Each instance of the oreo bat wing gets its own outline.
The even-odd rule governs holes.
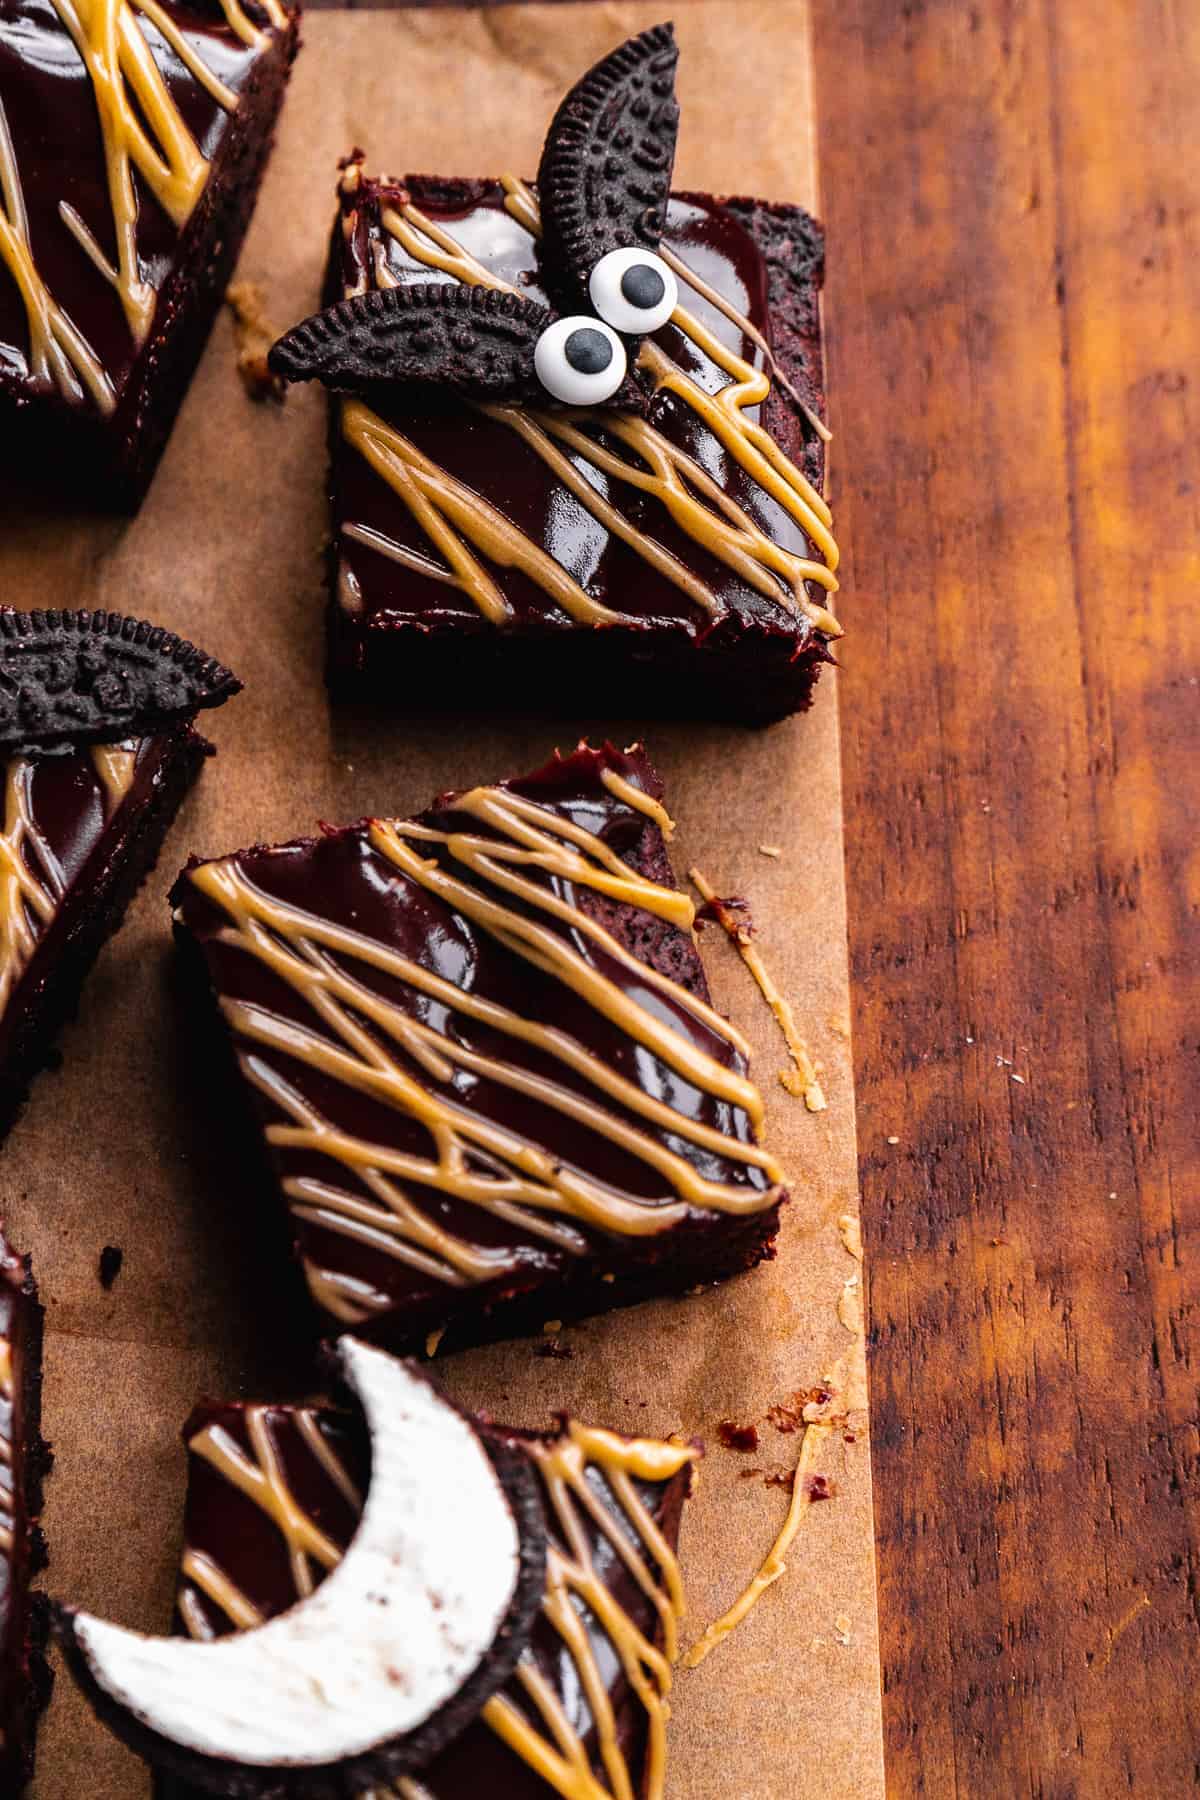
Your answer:
[[[678,51],[672,24],[665,22],[631,38],[594,66],[566,96],[550,124],[537,177],[543,231],[542,258],[547,283],[566,311],[586,301],[590,272],[609,251],[633,247],[655,252],[663,236],[674,163],[679,114],[674,88]]]
[[[374,291],[339,302],[304,321],[276,341],[269,354],[270,369],[291,383],[316,379],[333,392],[369,395],[372,390],[413,383],[428,384],[477,400],[530,402],[545,397],[534,370],[534,353],[539,337],[555,316],[543,305],[507,291],[481,286],[420,283]]]

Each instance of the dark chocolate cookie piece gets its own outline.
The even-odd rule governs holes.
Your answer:
[[[587,305],[589,275],[602,256],[629,246],[657,252],[665,227],[679,117],[674,85],[678,52],[672,24],[664,22],[626,41],[591,69],[560,103],[547,135],[537,178],[542,224],[542,267],[548,289],[563,306]]]
[[[423,283],[369,292],[335,304],[299,324],[277,341],[268,356],[271,370],[290,382],[316,379],[331,391],[363,393],[401,383],[428,382],[476,397],[500,401],[545,398],[534,371],[534,352],[538,339],[553,317],[543,305],[502,289],[478,286]]]
[[[62,756],[87,744],[116,742],[183,724],[200,709],[216,707],[240,690],[241,683],[228,669],[186,640],[158,626],[108,611],[0,610],[0,752],[5,756]]]

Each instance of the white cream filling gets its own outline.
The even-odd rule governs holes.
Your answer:
[[[76,1638],[96,1681],[112,1699],[160,1736],[197,1753],[262,1767],[318,1766],[371,1750],[415,1729],[456,1693],[489,1649],[514,1595],[519,1561],[518,1527],[495,1471],[471,1425],[405,1364],[347,1336],[338,1346],[346,1379],[363,1406],[371,1441],[372,1471],[362,1519],[344,1557],[314,1594],[260,1627],[210,1642],[144,1636],[82,1613],[75,1616]]]

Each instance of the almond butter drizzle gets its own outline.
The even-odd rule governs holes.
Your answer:
[[[66,313],[54,301],[34,262],[29,240],[29,226],[20,174],[3,104],[0,99],[0,192],[4,198],[0,217],[0,255],[15,281],[24,304],[30,339],[28,367],[31,378],[39,384],[53,383],[66,398],[81,402],[87,393],[100,413],[109,414],[115,406],[115,394],[110,380],[92,349]]]
[[[230,920],[217,938],[258,958],[302,997],[317,1021],[313,1028],[254,1003],[226,998],[223,1013],[239,1040],[242,1071],[290,1121],[266,1126],[266,1140],[277,1148],[318,1152],[353,1173],[367,1193],[360,1195],[310,1175],[287,1178],[282,1186],[297,1217],[369,1243],[452,1287],[483,1281],[516,1266],[516,1251],[471,1243],[409,1200],[404,1181],[472,1203],[576,1255],[587,1249],[579,1225],[627,1236],[653,1235],[683,1220],[690,1207],[745,1215],[774,1205],[779,1193],[709,1179],[645,1126],[761,1171],[776,1185],[783,1172],[758,1142],[764,1107],[757,1089],[603,974],[542,918],[561,921],[575,939],[585,938],[744,1055],[745,1040],[719,1013],[637,959],[571,901],[520,871],[542,869],[557,882],[588,887],[687,928],[694,914],[687,896],[643,878],[593,834],[522,797],[497,788],[478,788],[455,799],[455,809],[499,835],[443,832],[413,821],[371,821],[369,842],[382,859],[531,965],[564,985],[697,1089],[745,1112],[756,1140],[748,1144],[679,1112],[622,1075],[569,1034],[458,986],[380,942],[262,892],[232,858],[198,866],[188,877]],[[461,1068],[527,1096],[618,1144],[661,1176],[677,1198],[653,1203],[568,1165],[510,1127],[494,1123],[442,1091]],[[397,1151],[338,1130],[254,1046],[274,1049],[421,1122],[431,1135],[432,1155]],[[589,1095],[467,1046],[386,1000],[348,970],[346,963],[361,962],[511,1039],[533,1046],[588,1081]],[[387,1300],[306,1262],[313,1297],[341,1320],[360,1323]],[[387,1050],[388,1039],[426,1074],[422,1082]],[[452,867],[419,853],[421,843],[442,846]],[[527,911],[506,906],[496,890],[511,894]]]
[[[786,1572],[785,1555],[801,1526],[811,1502],[811,1493],[807,1478],[819,1451],[830,1437],[831,1426],[818,1422],[807,1425],[794,1472],[791,1501],[783,1526],[760,1568],[729,1609],[710,1625],[683,1658],[683,1667],[690,1670],[698,1666],[746,1617],[769,1587]]]
[[[36,763],[28,758],[11,758],[4,769],[5,801],[4,829],[0,836],[0,1013],[4,1009],[45,928],[53,918],[66,892],[66,876],[47,838],[38,827],[32,811],[32,787]],[[106,816],[111,817],[132,783],[138,749],[134,746],[93,746],[92,761],[104,790]]]
[[[483,1708],[483,1720],[565,1800],[636,1800],[633,1776],[623,1752],[606,1680],[594,1653],[577,1601],[601,1628],[616,1652],[627,1682],[646,1712],[648,1728],[642,1790],[647,1800],[660,1800],[664,1791],[668,1702],[684,1600],[679,1564],[634,1488],[634,1479],[664,1481],[677,1473],[696,1454],[689,1446],[645,1440],[624,1441],[614,1434],[570,1421],[561,1439],[530,1447],[548,1496],[550,1520],[561,1534],[566,1550],[550,1544],[543,1614],[569,1649],[593,1721],[606,1782],[596,1779],[585,1744],[572,1727],[557,1696],[528,1651],[515,1675],[526,1701],[540,1718],[539,1730],[505,1694],[494,1695]],[[596,1573],[584,1518],[605,1538],[654,1610],[663,1648],[642,1632]],[[588,1466],[599,1467],[634,1536],[621,1529],[586,1481]]]
[[[603,784],[616,798],[644,814],[658,826],[665,841],[670,842],[677,827],[663,804],[636,786],[610,767],[603,767],[599,773]]]
[[[140,348],[148,336],[157,301],[156,288],[143,278],[137,248],[138,199],[133,171],[181,232],[206,185],[210,167],[184,122],[136,15],[140,12],[161,35],[192,76],[226,113],[236,110],[238,97],[206,64],[159,0],[53,0],[55,11],[74,44],[91,83],[102,136],[109,201],[117,250],[116,266],[109,261],[92,230],[72,206],[60,201],[59,216],[97,270],[117,291],[134,345]],[[0,104],[0,255],[22,294],[30,336],[29,371],[34,381],[54,384],[68,400],[82,401],[86,393],[101,413],[110,414],[117,402],[112,382],[90,345],[52,296],[33,259],[22,188],[10,132]],[[268,35],[251,24],[238,0],[220,0],[229,26],[248,46],[264,46]],[[278,0],[261,0],[273,28],[283,30],[288,20]]]
[[[797,1024],[791,1004],[778,988],[753,940],[748,926],[736,920],[728,908],[717,905],[716,918],[738,951],[777,1023],[793,1066],[779,1075],[782,1086],[795,1097],[803,1098],[808,1111],[816,1113],[826,1109],[827,1103],[816,1068]],[[717,901],[715,890],[699,870],[693,867],[687,873],[704,900],[711,904]]]
[[[647,1800],[663,1800],[668,1699],[685,1596],[678,1562],[633,1483],[666,1482],[697,1454],[684,1443],[626,1439],[570,1420],[560,1438],[527,1446],[545,1489],[549,1521],[563,1543],[550,1542],[542,1613],[569,1651],[594,1724],[604,1780],[594,1773],[587,1747],[529,1651],[515,1671],[523,1706],[501,1693],[488,1700],[479,1718],[563,1800],[634,1800],[636,1791],[608,1690],[579,1605],[609,1640],[631,1690],[646,1712],[648,1732],[642,1792]],[[257,1462],[252,1462],[221,1427],[205,1427],[188,1445],[263,1509],[284,1535],[294,1571],[311,1581],[303,1546],[323,1537],[288,1491],[262,1421],[266,1408],[256,1407],[246,1413]],[[262,1622],[263,1615],[211,1558],[188,1548],[183,1559],[178,1611],[191,1635],[204,1639],[214,1635],[185,1583],[192,1580],[238,1627]],[[648,1637],[616,1600],[596,1571],[589,1542],[589,1525],[604,1538],[653,1609],[656,1631]],[[344,1482],[349,1479],[313,1415],[303,1411],[305,1441],[326,1467],[332,1458]],[[408,1777],[392,1789],[371,1788],[359,1800],[382,1800],[394,1793],[406,1800],[435,1800],[420,1780]],[[622,1517],[615,1519],[586,1478],[589,1467],[599,1469]],[[297,1583],[298,1598],[312,1590]]]
[[[568,413],[483,403],[478,410],[522,437],[590,514],[713,618],[725,611],[718,595],[680,559],[637,527],[580,471],[581,458],[604,476],[655,497],[683,532],[761,594],[793,612],[803,612],[824,637],[842,635],[833,613],[809,599],[804,583],[811,580],[834,592],[838,552],[831,528],[831,513],[823,498],[767,432],[745,414],[768,397],[772,378],[731,351],[681,304],[671,322],[731,379],[712,396],[651,340],[644,341],[639,360],[659,391],[671,393],[689,407],[763,491],[785,509],[822,553],[824,560],[799,556],[776,543],[695,460],[643,419],[603,409],[573,409]],[[462,539],[501,567],[519,567],[580,622],[611,623],[629,618],[592,600],[553,558],[476,493],[440,469],[360,401],[342,402],[342,434],[396,491],[449,566],[438,575],[466,592],[490,623],[503,623],[512,613],[502,593]],[[519,291],[491,273],[444,228],[407,201],[382,209],[381,224],[414,260],[466,283]],[[537,203],[526,183],[503,176],[506,210],[533,236],[541,235]],[[714,303],[763,350],[773,370],[774,360],[757,329],[718,295]],[[381,250],[374,261],[377,284],[386,288],[397,282]],[[618,439],[633,453],[630,460],[596,441],[586,427]],[[356,191],[362,174],[355,164],[343,180],[347,192]],[[688,282],[692,277],[676,256],[672,264]],[[697,278],[696,290],[710,299],[713,291]],[[413,563],[396,544],[397,560]]]
[[[220,0],[222,10],[231,29],[248,47],[261,48],[268,42],[268,33],[255,26],[248,17],[240,0]],[[279,0],[258,0],[273,30],[281,31],[287,29],[288,17]]]

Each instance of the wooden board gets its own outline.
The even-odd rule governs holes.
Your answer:
[[[1180,1794],[1193,1791],[1200,1727],[1200,1637],[1197,1630],[1197,1022],[1200,1018],[1199,553],[1200,196],[1196,193],[1200,7],[1138,0],[1030,0],[1029,5],[822,0],[816,11],[837,506],[848,555],[841,692],[858,1107],[870,1290],[873,1427],[889,1788],[893,1796]]]

